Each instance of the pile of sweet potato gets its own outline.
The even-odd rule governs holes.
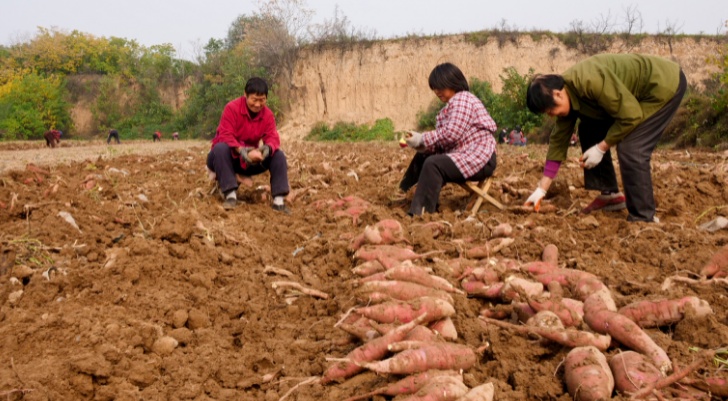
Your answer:
[[[501,249],[513,243],[511,228],[500,224],[486,244],[460,252],[464,258],[447,260],[451,277],[435,276],[422,260],[437,252],[417,253],[412,250],[400,224],[393,220],[383,220],[351,238],[348,249],[355,260],[356,296],[360,305],[346,313],[336,326],[355,337],[361,344],[342,358],[331,359],[331,363],[321,379],[323,385],[344,380],[365,370],[398,377],[382,388],[349,398],[353,400],[379,395],[394,396],[411,393],[411,399],[451,400],[492,399],[495,388],[491,382],[470,389],[463,383],[462,372],[477,364],[480,355],[468,345],[461,344],[452,317],[456,314],[453,297],[464,296],[485,300],[480,318],[486,331],[492,326],[512,330],[571,348],[563,364],[565,385],[575,400],[610,399],[614,390],[638,398],[670,391],[671,396],[699,399],[707,393],[720,395],[726,392],[726,383],[720,379],[689,380],[690,367],[674,372],[670,356],[642,329],[660,327],[676,323],[688,315],[696,318],[714,313],[707,302],[692,296],[675,299],[644,300],[618,308],[610,290],[597,276],[580,270],[558,267],[558,248],[552,245],[545,246],[541,260],[525,263],[493,256]],[[721,253],[711,263],[718,266],[717,273],[725,270]]]

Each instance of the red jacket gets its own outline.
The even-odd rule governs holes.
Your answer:
[[[268,107],[264,107],[254,118],[250,118],[245,97],[241,97],[229,102],[225,107],[218,127],[216,136],[212,139],[212,146],[218,143],[225,143],[233,149],[240,147],[249,147],[258,148],[260,139],[271,148],[271,155],[280,147],[280,138],[276,128],[275,118],[272,112]],[[240,160],[241,167],[245,168],[246,164],[235,149],[232,152],[233,157]]]

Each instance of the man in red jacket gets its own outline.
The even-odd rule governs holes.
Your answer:
[[[262,78],[254,77],[247,81],[244,91],[245,96],[233,100],[225,106],[216,134],[212,141],[212,147],[207,159],[207,168],[214,173],[224,197],[223,207],[227,210],[233,209],[237,203],[236,191],[239,185],[235,173],[248,177],[270,171],[271,194],[273,198],[272,208],[290,215],[290,211],[285,205],[284,198],[290,191],[287,173],[287,159],[280,147],[280,140],[273,113],[267,106],[268,85]]]

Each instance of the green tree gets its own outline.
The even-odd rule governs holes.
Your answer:
[[[42,138],[43,133],[48,129],[53,128],[68,131],[73,126],[70,114],[70,105],[63,98],[63,79],[57,76],[44,77],[34,73],[21,76],[17,76],[8,82],[0,88],[0,139],[35,139]]]

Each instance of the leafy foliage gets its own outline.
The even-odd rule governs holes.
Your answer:
[[[52,128],[68,131],[72,126],[70,111],[71,106],[63,98],[63,79],[57,76],[44,77],[35,73],[15,76],[0,87],[0,139],[39,139],[47,129]]]
[[[471,92],[481,100],[492,117],[499,127],[513,127],[520,124],[524,133],[528,133],[532,131],[543,123],[543,117],[530,112],[525,104],[527,87],[534,73],[533,68],[525,75],[521,75],[512,67],[507,67],[500,76],[503,86],[501,93],[495,93],[490,83],[472,77],[469,84]],[[426,110],[418,113],[418,128],[423,130],[434,129],[437,114],[444,104],[436,98]]]
[[[391,141],[396,139],[393,122],[388,118],[376,120],[373,126],[363,125],[357,125],[352,123],[342,122],[337,122],[332,128],[324,123],[319,123],[315,125],[305,139],[312,141],[332,141],[343,142],[366,141]]]

